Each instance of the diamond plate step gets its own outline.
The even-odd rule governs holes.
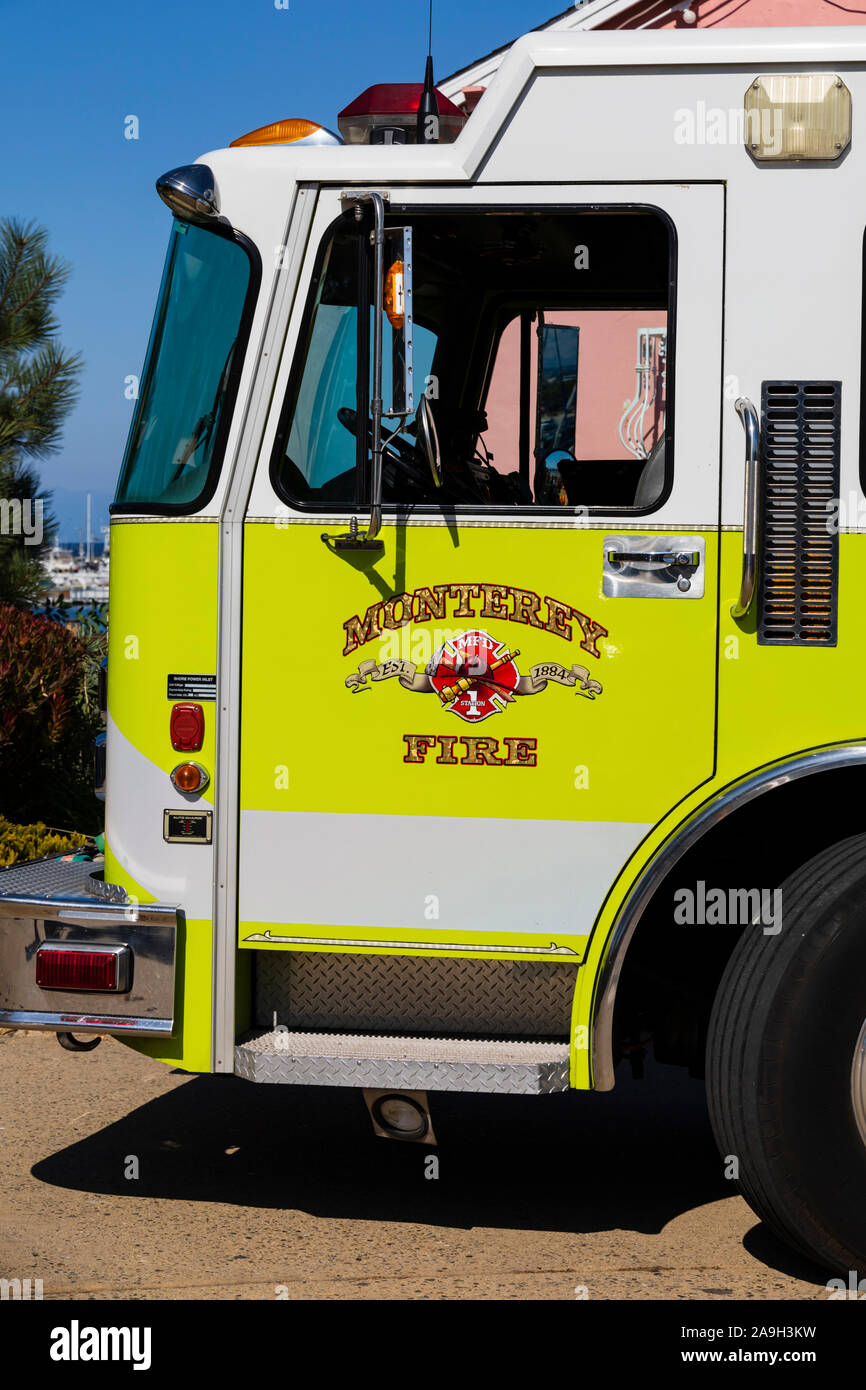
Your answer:
[[[518,1040],[390,1036],[356,1033],[323,1033],[278,1031],[252,1032],[235,1047],[235,1074],[253,1082],[304,1085],[322,1085],[438,1091],[458,1091],[521,1094],[544,1094],[568,1090],[569,1048],[567,1043]]]

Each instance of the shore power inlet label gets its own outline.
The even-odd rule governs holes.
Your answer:
[[[174,700],[216,700],[216,675],[198,674],[169,674],[167,678],[167,698]]]

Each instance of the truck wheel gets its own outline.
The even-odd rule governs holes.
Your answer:
[[[740,1191],[756,1213],[779,1237],[809,1257],[838,1271],[866,1273],[866,835],[861,834],[830,847],[797,870],[781,886],[781,929],[773,936],[760,925],[746,926],[723,975],[713,1007],[707,1045],[707,1090],[711,1124],[724,1159],[737,1158]]]

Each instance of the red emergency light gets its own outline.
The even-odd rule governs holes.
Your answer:
[[[419,106],[424,88],[422,83],[395,83],[372,85],[338,114],[338,128],[348,144],[413,144],[417,142],[417,119]],[[467,115],[437,89],[438,143],[451,143],[456,139],[466,122]]]
[[[127,945],[93,947],[49,942],[42,945],[36,953],[36,985],[43,989],[52,990],[100,992],[125,992],[129,987],[131,953]]]

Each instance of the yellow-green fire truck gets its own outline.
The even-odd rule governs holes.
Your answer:
[[[69,1047],[109,1033],[166,1064],[271,1083],[354,1086],[365,1091],[379,1133],[429,1140],[428,1093],[609,1090],[651,1044],[658,1059],[706,1076],[713,1130],[755,1212],[790,1244],[842,1271],[866,1265],[866,607],[862,314],[866,217],[866,35],[861,28],[531,34],[515,43],[471,116],[441,96],[421,133],[419,88],[372,87],[342,112],[338,136],[304,119],[277,121],[158,180],[174,219],[151,339],[112,514],[105,866],[57,860],[11,869],[0,877],[0,1024],[56,1030]]]

